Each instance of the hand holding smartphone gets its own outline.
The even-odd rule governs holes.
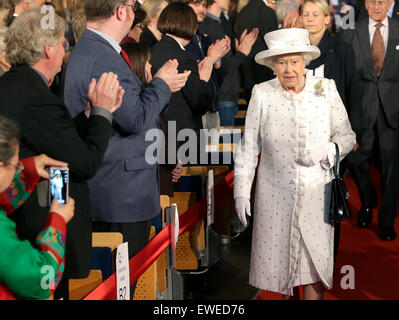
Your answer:
[[[48,197],[49,201],[49,204],[51,204],[53,200],[57,200],[60,205],[63,205],[67,203],[69,195],[69,167],[61,167],[51,166],[49,170],[50,177],[49,182],[49,193]]]

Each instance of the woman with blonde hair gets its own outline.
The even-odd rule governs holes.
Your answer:
[[[328,27],[331,18],[329,4],[324,0],[305,0],[302,9],[302,14],[304,26],[309,32],[310,43],[319,48],[321,53],[320,57],[312,61],[307,67],[312,74],[318,76],[334,80],[339,94],[347,111],[352,128],[359,137],[362,123],[362,111],[360,91],[358,81],[354,51],[350,45],[333,37],[329,32]],[[340,229],[340,223],[336,223],[335,228],[335,257],[338,249]],[[341,165],[341,175],[346,169],[346,159]],[[359,221],[360,226],[363,222]]]
[[[140,42],[146,43],[150,48],[156,43],[161,40],[162,34],[158,29],[157,25],[159,17],[162,11],[168,4],[167,0],[146,0],[140,7],[145,11],[147,15],[145,19],[142,24],[145,26],[141,33],[140,38]]]

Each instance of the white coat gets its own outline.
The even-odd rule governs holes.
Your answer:
[[[330,192],[330,182],[333,174],[331,169],[335,161],[335,145],[331,142],[336,142],[339,147],[341,160],[352,150],[356,142],[355,134],[351,128],[345,108],[337,91],[334,80],[316,77],[307,72],[304,89],[298,94],[286,92],[277,78],[254,86],[247,112],[244,135],[239,145],[235,159],[235,178],[234,197],[249,197],[256,168],[258,164],[254,206],[254,215],[249,284],[261,289],[292,295],[294,287],[321,281],[327,289],[332,287],[333,267],[333,225],[327,221]],[[308,150],[313,150],[319,146],[324,146],[329,160],[307,167],[298,165],[294,160]]]

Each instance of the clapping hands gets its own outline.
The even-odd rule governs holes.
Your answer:
[[[223,39],[219,39],[208,48],[207,57],[209,57],[212,63],[213,64],[214,64],[219,61],[230,51],[231,47],[231,43],[230,38],[226,35]]]
[[[206,57],[198,63],[198,70],[200,79],[206,82],[208,82],[211,76],[213,68],[213,64],[210,58],[208,57]]]
[[[178,61],[175,59],[169,60],[158,70],[154,76],[154,78],[158,77],[165,81],[169,87],[172,93],[176,92],[180,90],[184,87],[191,72],[186,70],[182,73],[178,73],[177,66],[178,68]]]
[[[91,107],[100,107],[105,109],[113,113],[121,106],[122,100],[124,93],[124,89],[119,85],[118,76],[111,72],[107,73],[103,73],[98,82],[93,78],[89,84],[88,93],[88,97]]]
[[[245,29],[241,35],[240,40],[235,39],[236,50],[242,53],[246,56],[250,53],[253,45],[257,39],[259,32],[258,28],[254,28],[250,33],[247,33],[247,29]]]

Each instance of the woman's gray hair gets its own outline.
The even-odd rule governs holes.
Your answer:
[[[301,53],[302,57],[304,61],[305,66],[307,66],[313,59],[313,58],[312,54],[308,53]]]
[[[32,65],[36,63],[42,58],[44,57],[44,45],[55,46],[59,43],[60,39],[64,34],[67,26],[65,21],[53,11],[43,10],[44,6],[40,8],[34,8],[24,11],[21,15],[16,18],[7,31],[5,42],[7,47],[6,50],[6,59],[11,65],[18,64],[25,64]]]
[[[19,128],[17,124],[13,121],[5,117],[0,115],[0,161],[6,163],[14,156],[17,146],[19,142]]]
[[[282,25],[284,21],[285,16],[289,13],[293,11],[298,10],[299,6],[296,0],[279,0],[277,4],[275,10],[278,25]]]
[[[5,38],[7,30],[7,28],[5,27],[0,27],[0,55],[5,49]]]

